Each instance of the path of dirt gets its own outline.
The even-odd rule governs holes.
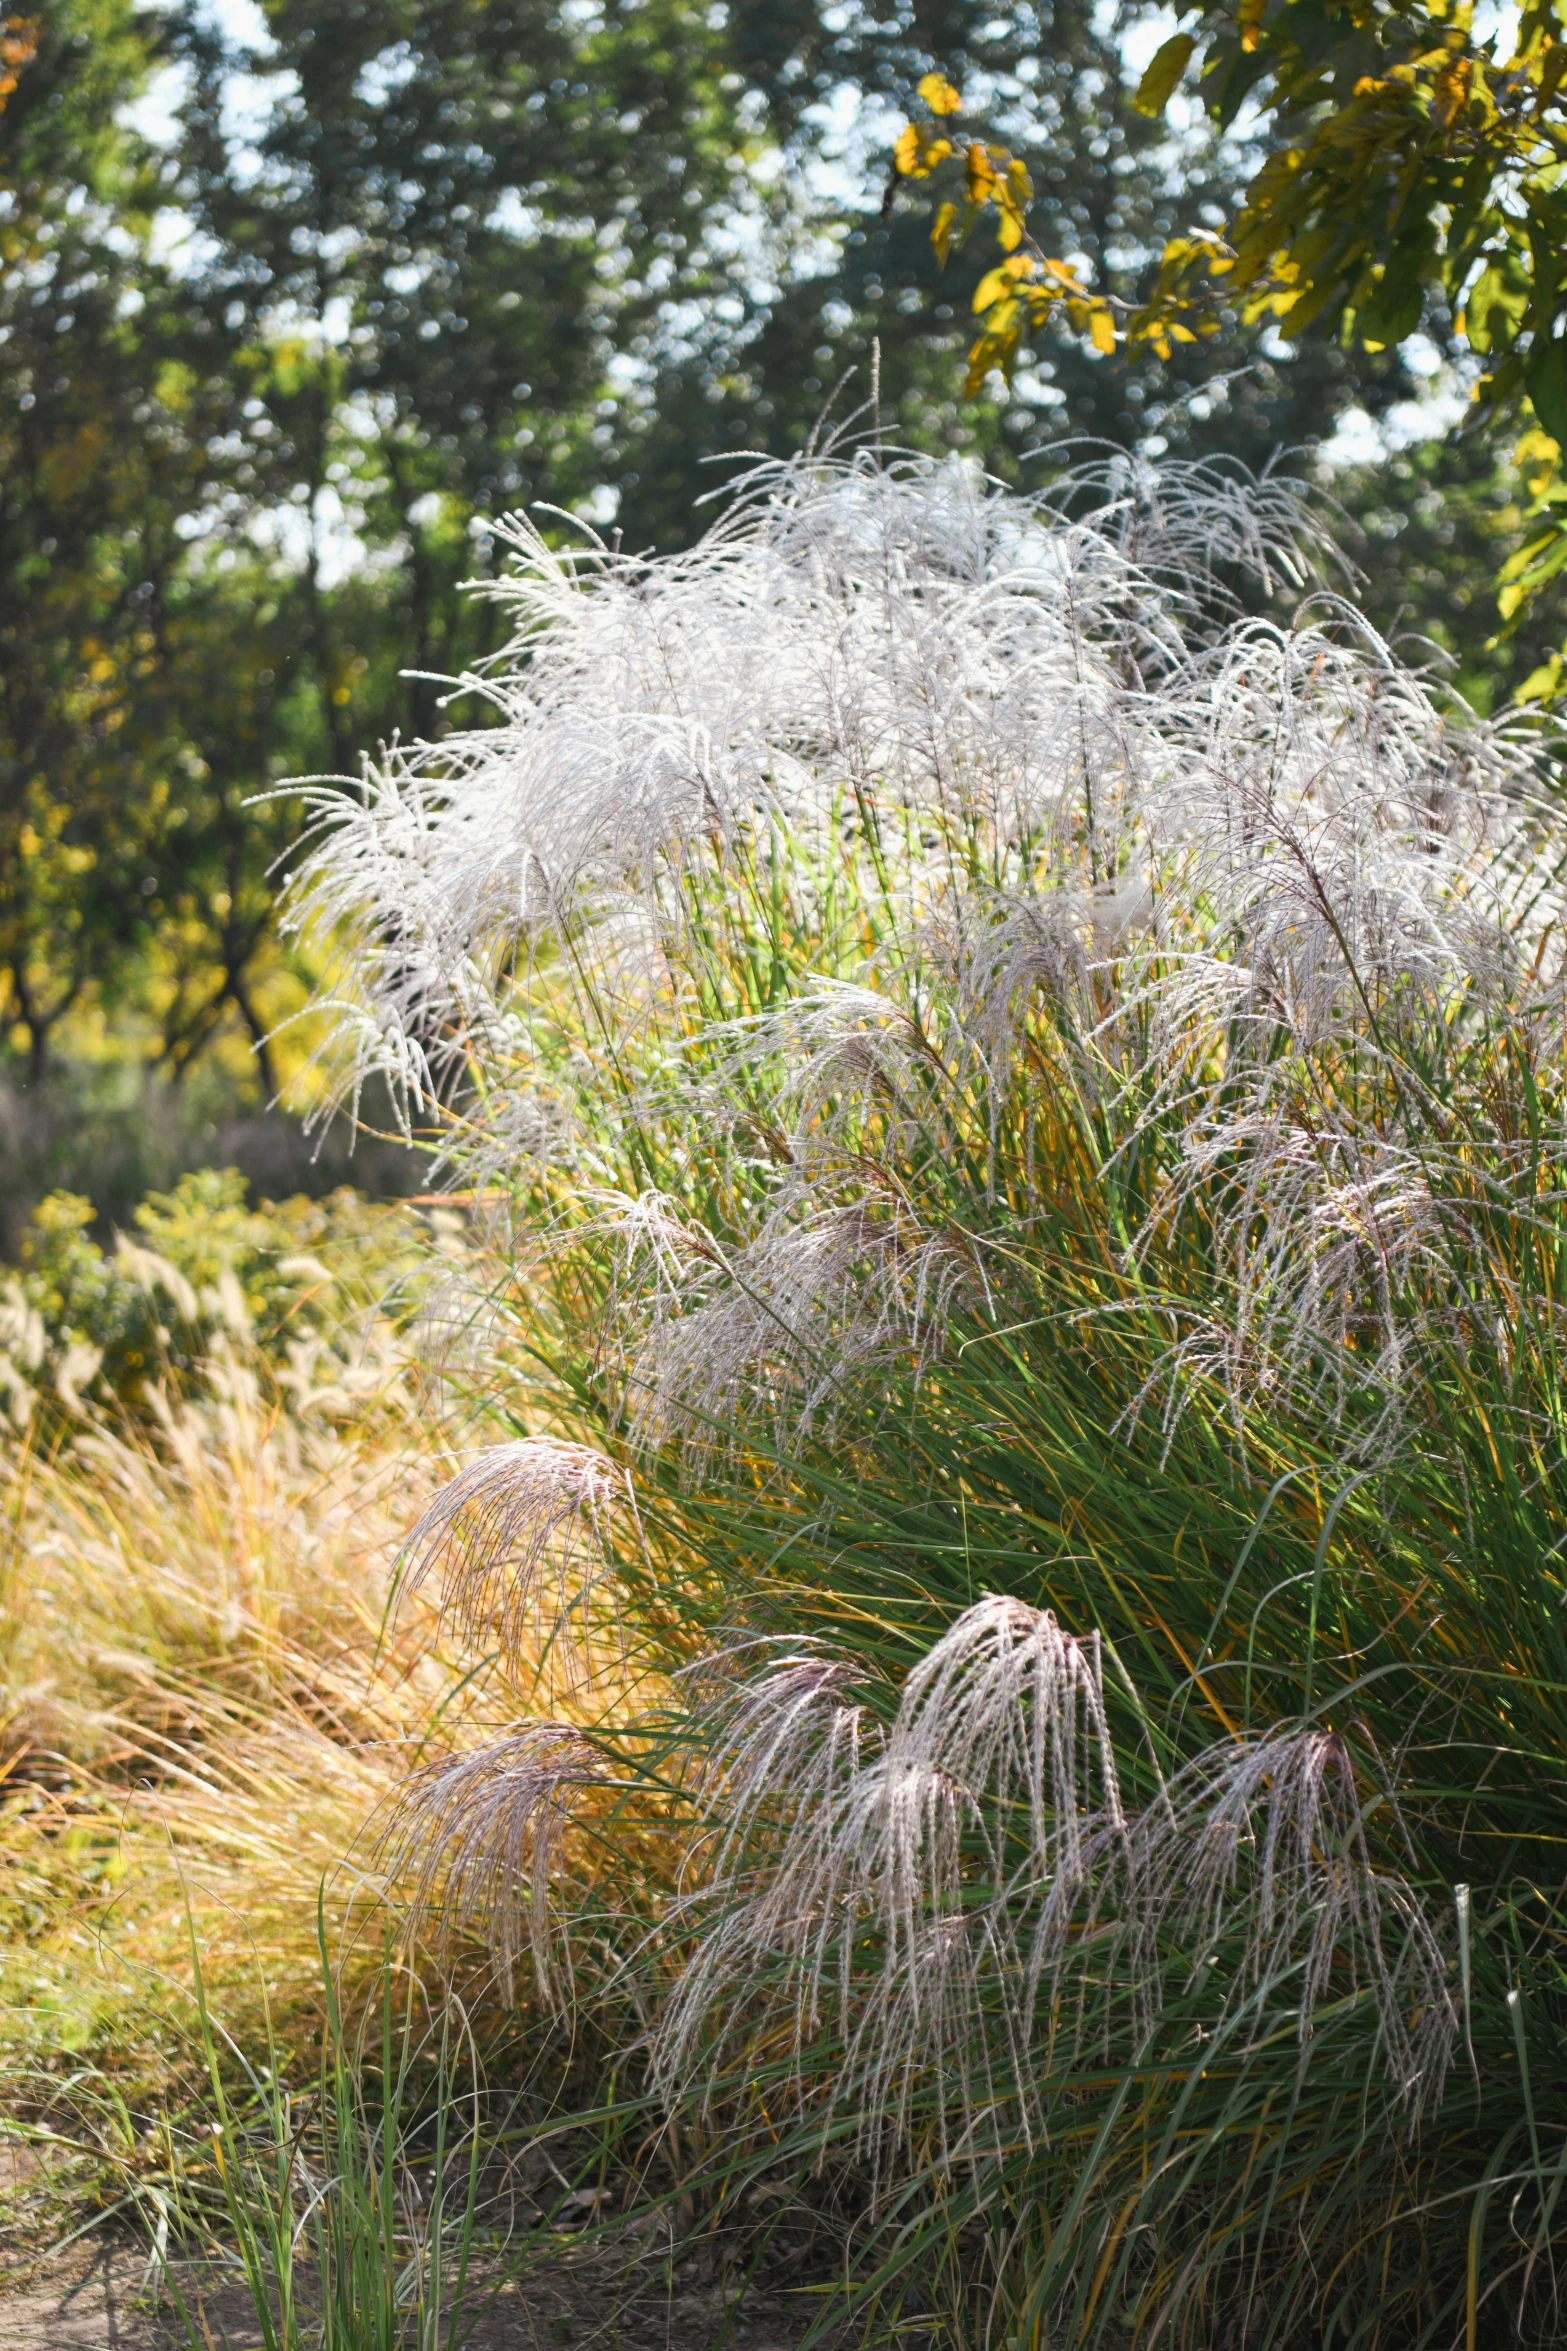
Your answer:
[[[471,2351],[721,2351],[794,2351],[809,2324],[810,2305],[784,2291],[752,2296],[726,2327],[721,2289],[678,2271],[668,2288],[660,2278],[627,2283],[623,2266],[587,2249],[496,2293],[466,2341]],[[43,2264],[0,2291],[0,2351],[191,2351],[189,2337],[157,2289],[144,2250],[104,2239]],[[188,2300],[200,2300],[215,2351],[254,2351],[261,2340],[243,2290],[213,2282],[210,2273],[181,2279]]]

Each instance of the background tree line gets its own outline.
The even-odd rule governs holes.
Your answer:
[[[494,650],[497,613],[459,584],[489,567],[488,518],[543,502],[666,549],[697,533],[734,452],[799,448],[848,369],[839,409],[869,394],[874,344],[883,427],[906,445],[955,449],[1014,479],[1063,433],[1249,460],[1326,436],[1351,404],[1378,418],[1418,388],[1404,361],[1240,327],[1160,361],[1097,356],[1069,332],[1045,335],[1009,390],[960,403],[973,291],[987,255],[935,262],[918,198],[882,207],[887,140],[921,74],[939,61],[1034,169],[1034,233],[1134,293],[1177,219],[1223,213],[1256,152],[1138,114],[1125,30],[1085,0],[1022,6],[671,0],[274,0],[261,12],[60,0],[0,33],[0,1055],[7,1238],[49,1182],[75,1182],[109,1215],[195,1158],[236,1158],[269,1188],[341,1174],[338,1151],[311,1167],[290,1126],[259,1115],[300,1056],[284,1023],[307,988],[271,914],[299,806],[256,798],[292,775],[355,772],[361,750],[394,733],[426,735],[479,717],[434,682]],[[1472,695],[1495,698],[1540,657],[1531,634],[1491,649],[1498,540],[1517,524],[1490,450],[1447,435],[1335,484],[1364,527],[1356,547],[1375,616],[1446,642]],[[397,1153],[361,1153],[363,1179],[404,1181]]]

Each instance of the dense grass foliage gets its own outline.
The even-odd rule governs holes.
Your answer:
[[[449,1475],[474,1432],[470,1414],[433,1371],[431,1313],[460,1236],[449,1213],[429,1232],[411,1212],[337,1198],[247,1210],[234,1183],[200,1176],[146,1207],[135,1243],[107,1256],[85,1240],[73,1201],[57,1202],[5,1304],[37,1359],[14,1356],[10,1425],[0,1428],[0,2083],[1,2229],[28,2249],[102,2218],[139,2218],[166,2252],[223,2237],[230,2223],[212,2129],[253,2181],[256,2131],[269,2146],[290,2098],[315,2133],[353,2132],[344,2068],[375,2090],[376,2051],[359,2046],[364,2008],[385,1991],[384,1932],[364,1829],[412,1769],[539,1697],[539,1665],[498,1689],[494,1658],[442,1639],[433,1598],[387,1613],[406,1516]],[[429,2013],[406,1978],[395,1986],[403,2047],[422,2050]],[[417,2139],[430,2084],[419,2056],[396,2129]],[[318,2156],[289,2126],[284,2138],[307,2172]],[[323,1985],[317,1919],[327,1933],[334,1975]]]
[[[1563,1633],[1561,828],[1542,737],[1447,705],[1332,594],[1302,595],[1322,548],[1285,485],[1218,469],[1093,467],[1033,500],[987,491],[959,470],[858,459],[766,474],[695,554],[645,567],[595,548],[570,561],[521,532],[492,732],[391,757],[350,813],[325,798],[306,902],[349,943],[336,1003],[354,1080],[385,1074],[420,1117],[444,1105],[453,1169],[490,1210],[509,1273],[487,1327],[516,1438],[468,1469],[416,1531],[410,1581],[441,1567],[450,1618],[506,1655],[543,1634],[590,1702],[426,1766],[404,1786],[384,1849],[428,1918],[487,1929],[547,2002],[634,1993],[647,2076],[718,2182],[784,2160],[867,2183],[852,2290],[870,2299],[942,2276],[987,2341],[1430,2344],[1552,2334],[1563,2217],[1561,1906]],[[559,1382],[565,1447],[525,1420],[508,1360]]]

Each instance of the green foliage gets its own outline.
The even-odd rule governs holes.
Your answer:
[[[41,1076],[51,1034],[87,991],[116,992],[156,925],[161,844],[188,812],[175,803],[194,756],[180,723],[178,669],[165,628],[167,599],[185,564],[175,526],[221,487],[210,451],[236,409],[220,354],[203,348],[167,271],[152,261],[147,241],[160,190],[151,159],[115,128],[115,109],[134,94],[153,62],[151,21],[113,0],[68,1],[50,20],[0,119],[0,187],[6,199],[3,311],[8,389],[0,450],[5,558],[0,608],[0,1020],[25,1032],[33,1079]]]
[[[1226,241],[1211,239],[1203,256],[1173,247],[1166,254],[1166,296],[1184,294],[1197,261],[1248,314],[1277,316],[1286,333],[1298,334],[1318,318],[1342,311],[1343,332],[1375,347],[1399,342],[1419,328],[1433,289],[1466,321],[1469,345],[1491,362],[1481,397],[1498,402],[1523,391],[1547,431],[1567,430],[1567,408],[1556,385],[1552,345],[1563,302],[1556,175],[1567,51],[1562,21],[1548,3],[1523,12],[1510,47],[1500,31],[1476,27],[1468,10],[1367,7],[1334,19],[1298,6],[1241,2],[1202,15],[1198,87],[1212,117],[1227,128],[1246,105],[1260,105],[1284,133],[1251,184]],[[1157,59],[1140,96],[1161,114],[1186,64],[1162,78]]]
[[[1552,662],[1564,625],[1561,593],[1541,594],[1501,633],[1497,632],[1496,577],[1528,534],[1514,469],[1505,462],[1482,464],[1483,449],[1458,437],[1407,447],[1381,464],[1340,475],[1331,487],[1360,525],[1353,542],[1356,602],[1412,663],[1449,661],[1451,682],[1473,709],[1494,716],[1520,695],[1538,692],[1538,672]]]
[[[904,130],[893,154],[893,180],[956,175],[962,148],[962,204],[942,202],[931,235],[942,258],[983,219],[993,223],[1005,259],[983,277],[972,298],[980,322],[965,391],[978,393],[994,369],[1011,376],[1026,346],[1063,321],[1105,355],[1117,349],[1167,365],[1180,348],[1230,348],[1234,331],[1270,326],[1291,340],[1331,327],[1344,347],[1384,354],[1423,329],[1460,334],[1481,363],[1476,390],[1480,418],[1531,417],[1540,427],[1521,454],[1532,459],[1530,524],[1500,570],[1501,614],[1509,622],[1557,578],[1567,560],[1555,466],[1567,431],[1567,278],[1561,262],[1567,218],[1557,185],[1563,141],[1567,30],[1550,0],[1522,12],[1514,35],[1476,26],[1469,8],[1369,6],[1324,11],[1314,0],[1223,0],[1159,47],[1131,98],[1132,111],[1163,134],[1166,109],[1189,73],[1207,118],[1221,138],[1245,118],[1253,168],[1243,190],[1216,206],[1217,186],[1182,191],[1183,225],[1144,245],[1139,283],[1126,284],[1090,249],[1090,274],[1058,257],[1064,247],[1040,215],[1025,165],[977,124],[958,133],[959,94]],[[1536,695],[1555,692],[1560,659],[1532,676]]]
[[[82,1196],[56,1191],[37,1207],[22,1246],[20,1269],[0,1296],[4,1324],[0,1376],[11,1421],[25,1431],[37,1413],[66,1426],[86,1411],[148,1412],[154,1399],[199,1390],[214,1352],[237,1352],[284,1383],[307,1362],[318,1380],[320,1351],[351,1351],[355,1329],[389,1304],[421,1260],[422,1228],[406,1210],[369,1204],[346,1188],[326,1198],[246,1207],[244,1181],[234,1170],[188,1173],[169,1194],[152,1193],[134,1212],[139,1241],[122,1235],[111,1253],[88,1237],[94,1205]]]
[[[0,639],[0,1023],[34,1093],[60,1050],[80,1055],[106,1019],[160,1081],[226,1055],[238,1087],[270,1098],[298,1059],[272,1038],[306,992],[271,931],[274,861],[298,827],[298,808],[256,799],[291,773],[352,769],[364,735],[447,727],[427,670],[460,669],[490,650],[488,615],[455,591],[476,560],[472,520],[538,496],[579,504],[601,479],[606,367],[668,296],[665,272],[730,180],[725,165],[740,138],[722,50],[700,13],[675,6],[590,30],[543,8],[451,6],[418,27],[399,9],[275,12],[259,88],[284,91],[251,156],[224,115],[224,95],[247,59],[194,12],[139,10],[117,0],[68,0],[18,47],[0,130],[6,376]],[[136,127],[134,104],[160,66],[175,118],[156,137]],[[674,125],[693,160],[671,170]]]
[[[33,1098],[108,1056],[175,1092],[204,1084],[246,1110],[299,1080],[307,1039],[290,1027],[312,976],[275,938],[271,908],[298,802],[256,799],[296,774],[352,771],[363,744],[483,720],[481,697],[445,701],[432,673],[459,673],[496,650],[497,610],[458,589],[494,563],[484,524],[529,501],[615,518],[632,543],[680,544],[736,448],[799,449],[846,368],[865,399],[880,339],[879,413],[902,443],[969,451],[1007,478],[1058,429],[1262,456],[1324,430],[1352,398],[1378,413],[1410,387],[1391,353],[1370,362],[1318,344],[1205,393],[1215,376],[1258,354],[1256,329],[1130,365],[1087,348],[1055,317],[1009,397],[956,414],[964,315],[982,271],[954,251],[942,271],[910,212],[853,214],[820,182],[833,91],[884,101],[913,85],[936,45],[1034,159],[1033,226],[1053,250],[1088,252],[1124,301],[1183,203],[1230,206],[1234,165],[1198,138],[1173,178],[1160,129],[1131,104],[1114,31],[1076,0],[1039,15],[966,6],[933,19],[739,5],[721,25],[678,3],[584,20],[536,4],[272,8],[255,55],[201,10],[66,0],[15,44],[0,139],[8,263],[0,296],[9,402],[0,425],[0,1028],[10,1069]],[[136,111],[156,72],[163,128]]]
[[[167,2283],[192,2351],[202,2351],[212,2339],[200,2293],[168,2263],[169,2244],[216,2238],[227,2256],[240,2261],[263,2351],[447,2351],[473,2329],[468,2272],[481,2235],[480,2192],[486,2153],[472,2051],[451,2015],[430,2025],[418,1987],[384,1960],[378,2008],[357,2040],[345,2029],[321,1909],[318,1936],[326,2014],[316,2079],[302,2096],[275,2046],[261,2059],[240,2058],[242,2081],[231,2090],[232,2051],[209,2009],[198,1949],[192,1934],[198,2045],[211,2103],[211,2126],[171,2169],[158,2238]],[[199,2176],[209,2160],[217,2176],[217,2200]]]

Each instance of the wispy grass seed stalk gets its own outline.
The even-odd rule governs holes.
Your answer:
[[[1478,2342],[1503,2310],[1550,2329],[1562,2127],[1539,2122],[1556,2026],[1563,1637],[1563,829],[1538,728],[1474,720],[1384,645],[1339,594],[1300,592],[1321,535],[1282,479],[1105,460],[1026,498],[949,467],[860,456],[758,471],[707,541],[665,563],[550,545],[517,524],[493,730],[389,754],[351,803],[324,791],[298,908],[349,942],[337,1002],[347,1085],[384,1073],[417,1118],[445,1118],[453,1167],[509,1207],[522,1347],[545,1350],[611,1470],[567,1453],[481,1462],[423,1524],[455,1606],[505,1625],[539,1596],[541,1543],[604,1541],[621,1621],[665,1680],[645,1721],[536,1725],[413,1784],[396,1817],[420,1898],[534,1956],[567,1877],[569,1790],[607,1776],[642,1877],[619,1936],[666,2094],[743,2139],[778,2084],[801,2161],[851,2143],[879,2180],[887,2264],[917,2264],[964,2226],[985,2231],[1019,2339],[1278,2342]],[[600,1522],[623,1477],[638,1490],[636,1544]]]

